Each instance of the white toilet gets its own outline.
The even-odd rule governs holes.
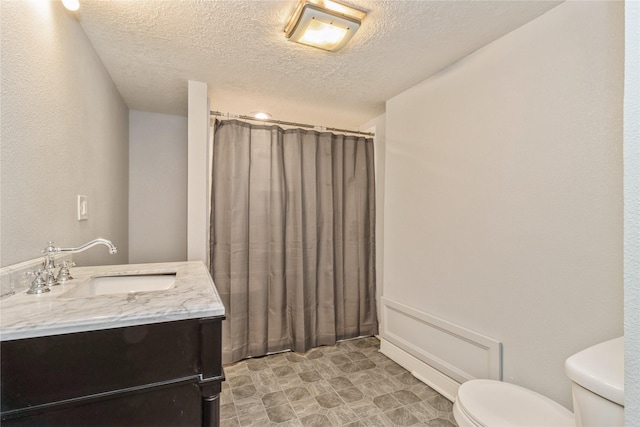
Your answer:
[[[573,426],[580,427],[624,426],[624,351],[623,336],[588,348],[570,357],[565,364],[565,372],[572,382],[572,388],[574,413],[555,402],[537,393],[516,385],[499,381],[478,379],[465,382],[459,388],[453,407],[453,413],[456,421],[460,427],[529,427]]]

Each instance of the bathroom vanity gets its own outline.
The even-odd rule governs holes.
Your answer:
[[[224,317],[224,308],[206,267],[200,262],[169,263],[76,268],[72,270],[73,279],[41,295],[30,295],[23,291],[1,300],[1,422],[3,426],[26,425],[35,426],[75,425],[90,426],[219,426],[219,395],[224,377],[221,362],[221,323]]]

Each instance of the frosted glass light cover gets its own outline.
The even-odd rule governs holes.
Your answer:
[[[307,3],[302,6],[297,21],[291,27],[287,33],[287,37],[292,41],[330,51],[337,51],[346,45],[353,36],[361,24],[357,19],[348,17],[335,12],[323,9],[313,4]]]
[[[300,43],[320,47],[327,50],[331,50],[342,41],[349,29],[342,28],[313,19],[309,24],[298,41]]]

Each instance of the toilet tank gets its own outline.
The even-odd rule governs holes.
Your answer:
[[[590,347],[568,358],[565,364],[565,372],[572,382],[573,401],[576,427],[604,426],[624,426],[624,337],[619,337]]]

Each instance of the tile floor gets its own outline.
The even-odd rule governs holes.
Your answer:
[[[456,425],[452,413],[452,403],[426,385],[419,381],[406,370],[379,352],[379,342],[375,337],[340,342],[335,346],[315,348],[303,354],[289,352],[241,361],[224,367],[226,378],[221,396],[221,427],[270,426],[347,426],[351,427],[388,426],[423,426],[452,427]]]

